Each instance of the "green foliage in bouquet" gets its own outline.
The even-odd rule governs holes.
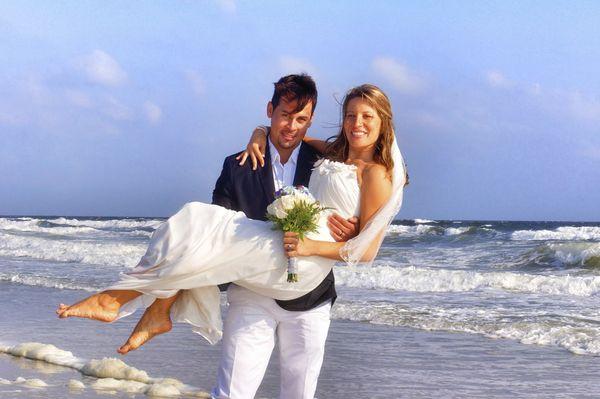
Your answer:
[[[274,223],[273,229],[288,232],[294,232],[298,234],[300,239],[304,239],[304,236],[308,233],[316,232],[318,230],[318,226],[317,222],[319,213],[328,208],[321,207],[318,202],[313,203],[309,203],[305,201],[296,201],[293,207],[287,210],[287,216],[283,219],[267,213],[267,218]]]

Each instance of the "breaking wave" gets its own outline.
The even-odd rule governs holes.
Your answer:
[[[511,235],[512,240],[600,240],[600,227],[594,226],[583,226],[577,227],[567,226],[563,226],[553,230],[522,230],[514,231]]]
[[[342,266],[335,269],[336,283],[353,288],[399,290],[411,292],[462,292],[487,289],[495,289],[509,292],[530,293],[540,293],[553,295],[589,296],[597,294],[600,290],[600,276],[563,276],[541,275],[507,272],[485,272],[424,268],[419,268],[414,266],[402,267],[380,266],[367,267],[363,266],[347,267]]]
[[[332,309],[332,318],[395,326],[404,326],[423,330],[456,332],[483,335],[490,338],[501,338],[515,340],[524,344],[547,345],[562,347],[576,354],[600,356],[600,330],[598,326],[600,320],[551,314],[516,314],[514,309],[445,308],[431,307],[423,307],[409,308],[403,305],[383,302],[379,303],[345,302],[338,301]]]
[[[98,240],[79,241],[69,240],[58,240],[45,237],[19,236],[11,235],[0,232],[0,257],[27,258],[50,261],[67,262],[76,262],[90,264],[121,266],[134,266],[146,249],[146,243],[109,242]]]

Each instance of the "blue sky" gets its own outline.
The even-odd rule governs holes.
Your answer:
[[[337,101],[349,87],[368,82],[379,85],[392,99],[399,140],[412,174],[400,218],[600,221],[600,47],[596,44],[600,33],[600,3],[593,1],[411,1],[199,1],[81,2],[3,1],[0,7],[0,214],[59,215],[168,216],[189,200],[208,201],[224,157],[241,149],[254,125],[267,123],[265,108],[272,92],[272,83],[283,74],[306,71],[315,77],[320,92],[312,135],[325,137],[335,134],[340,115]]]

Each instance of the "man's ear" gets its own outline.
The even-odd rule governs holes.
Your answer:
[[[267,115],[270,119],[272,117],[273,111],[273,106],[272,102],[269,101],[268,103],[267,110]]]
[[[311,118],[308,123],[307,125],[307,129],[308,127],[309,129],[312,124],[312,118]]]

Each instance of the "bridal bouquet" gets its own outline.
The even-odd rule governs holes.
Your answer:
[[[287,186],[275,193],[276,200],[267,207],[267,218],[274,223],[273,229],[285,232],[296,232],[301,240],[306,234],[317,231],[320,213],[327,208],[321,207],[319,203],[311,194],[306,187],[302,186],[293,187]],[[287,282],[298,282],[297,258],[289,258],[287,267],[288,275]]]

